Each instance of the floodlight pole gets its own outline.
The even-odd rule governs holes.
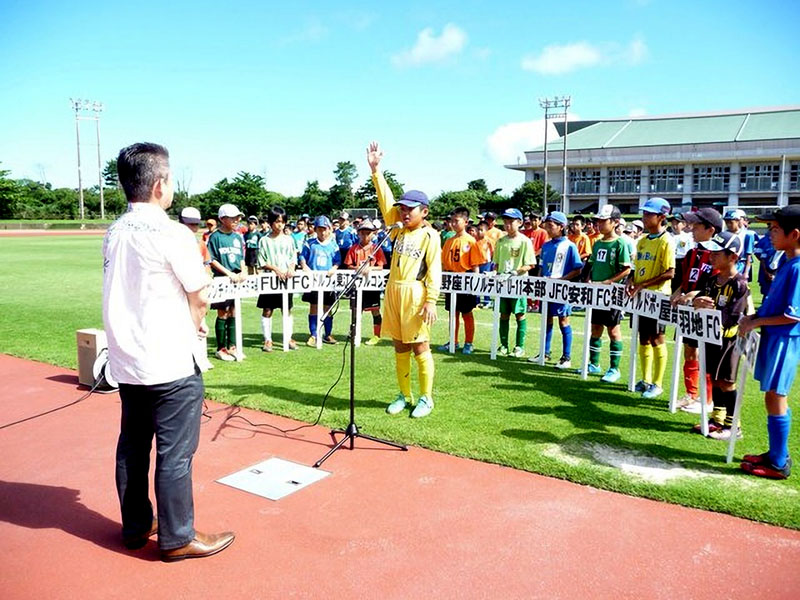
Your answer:
[[[545,111],[545,130],[544,153],[544,209],[547,213],[547,126],[550,118],[554,118],[563,117],[564,123],[563,169],[561,210],[568,211],[567,178],[566,163],[567,141],[567,115],[568,109],[571,103],[571,97],[567,96],[559,97],[557,96],[551,99],[545,98],[539,100],[539,104]],[[564,108],[564,113],[549,113],[550,108]]]
[[[76,125],[77,159],[79,198],[80,219],[85,220],[85,207],[82,183],[81,158],[80,145],[80,126],[79,124],[81,120],[94,120],[96,124],[97,156],[98,164],[98,177],[100,201],[101,218],[105,219],[104,202],[104,196],[100,147],[99,116],[104,107],[100,102],[83,99],[71,99],[70,100],[75,113]],[[95,116],[83,116],[80,112],[90,110],[93,112]]]

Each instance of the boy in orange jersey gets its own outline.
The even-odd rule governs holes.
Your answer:
[[[456,207],[451,216],[451,222],[455,235],[446,241],[442,250],[442,262],[443,270],[456,273],[471,272],[478,273],[480,267],[485,261],[475,239],[465,231],[469,218],[469,210],[464,207]],[[464,319],[465,341],[462,352],[467,355],[472,354],[475,328],[473,310],[477,304],[477,297],[469,294],[458,294],[455,308],[456,313],[455,326],[455,333],[456,349],[458,349],[459,321],[459,315]],[[451,302],[451,293],[445,296],[445,307],[448,312],[452,309]],[[439,346],[440,351],[449,351],[449,343]]]
[[[572,218],[569,229],[568,239],[576,245],[581,260],[585,263],[591,255],[592,251],[592,244],[588,235],[583,231],[585,223],[584,219],[581,215],[576,215]]]

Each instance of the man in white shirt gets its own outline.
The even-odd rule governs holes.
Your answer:
[[[117,163],[119,179],[129,203],[129,210],[110,226],[103,243],[104,266],[103,315],[108,341],[110,375],[118,382],[122,413],[116,460],[116,483],[121,506],[123,543],[130,549],[142,548],[156,531],[163,561],[210,556],[226,548],[234,540],[234,533],[204,534],[195,530],[192,485],[192,457],[197,448],[204,390],[202,378],[194,357],[198,332],[205,335],[206,289],[209,280],[195,238],[187,228],[168,218],[166,211],[173,201],[173,183],[167,149],[155,144],[139,143],[120,150]],[[155,483],[158,518],[154,518],[148,479],[151,444],[155,435],[157,452]]]

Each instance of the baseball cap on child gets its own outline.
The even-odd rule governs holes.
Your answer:
[[[544,222],[551,221],[564,226],[568,225],[568,220],[566,216],[563,212],[557,211],[552,211],[545,217]]]
[[[640,210],[643,212],[666,215],[670,214],[670,207],[669,203],[665,198],[655,197],[647,200]]]
[[[324,227],[331,228],[331,222],[327,216],[322,215],[315,218],[314,221],[314,227]]]
[[[723,221],[719,212],[713,208],[707,207],[703,207],[696,211],[684,213],[684,217],[687,223],[702,223],[708,227],[714,227],[716,231],[722,231],[723,225]]]
[[[198,224],[202,222],[202,218],[198,209],[194,207],[185,207],[180,214],[180,222],[187,224]]]
[[[617,219],[621,219],[621,213],[618,208],[610,204],[606,204],[596,213],[593,218],[597,220]]]
[[[243,216],[243,214],[235,205],[231,204],[224,204],[219,208],[218,215],[219,218],[228,217],[232,217]]]
[[[736,220],[747,217],[744,211],[740,209],[730,209],[725,212],[723,219],[726,220]]]
[[[404,193],[395,203],[397,205],[403,205],[412,208],[420,206],[429,206],[429,200],[427,196],[424,192],[417,190],[410,190]]]
[[[502,215],[503,218],[509,218],[522,220],[523,216],[520,210],[515,208],[509,208],[504,211]]]
[[[717,251],[726,250],[736,255],[740,255],[742,246],[741,239],[738,235],[728,231],[723,231],[716,234],[708,242],[702,242],[702,246],[706,249],[712,251]]]

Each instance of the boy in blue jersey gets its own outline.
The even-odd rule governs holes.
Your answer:
[[[566,215],[558,210],[548,214],[544,221],[543,227],[550,239],[542,246],[541,255],[542,276],[556,279],[573,280],[579,277],[584,266],[576,245],[564,236],[568,223]],[[572,329],[569,320],[571,309],[570,305],[555,303],[548,303],[548,309],[546,317],[546,338],[544,352],[545,358],[549,360],[553,330],[553,316],[558,317],[562,338],[563,351],[562,356],[555,366],[558,370],[571,368]],[[530,362],[538,362],[539,356],[530,358]]]
[[[785,251],[786,261],[778,270],[772,283],[769,293],[755,315],[744,317],[739,324],[739,335],[746,335],[757,326],[761,328],[761,339],[754,375],[765,395],[769,444],[769,451],[759,455],[744,455],[741,469],[753,475],[776,479],[786,479],[791,473],[791,460],[788,449],[788,441],[791,424],[791,411],[788,407],[788,397],[800,360],[800,206],[792,205],[764,215],[758,219],[768,222],[769,233],[774,249]]]
[[[332,235],[332,225],[327,216],[318,216],[314,221],[314,228],[316,236],[305,243],[300,256],[300,266],[305,270],[326,271],[330,274],[337,270],[341,262],[339,249]],[[302,295],[302,300],[310,303],[308,319],[310,335],[307,345],[312,347],[316,346],[317,328],[317,314],[321,308],[323,313],[327,311],[335,299],[335,294],[331,292],[323,292],[323,306],[321,307],[317,303],[318,292],[307,292]],[[338,343],[332,335],[333,315],[329,315],[323,322],[324,332],[323,343],[334,344]]]

